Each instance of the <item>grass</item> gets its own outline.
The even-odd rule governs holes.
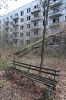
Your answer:
[[[6,70],[7,66],[7,62],[5,61],[0,61],[0,69]]]
[[[43,90],[43,97],[42,97],[37,100],[48,100],[47,96],[47,89],[45,87]],[[51,92],[50,96],[51,95],[50,99],[49,100],[53,100],[53,99],[55,95],[51,90],[50,94]]]
[[[26,63],[28,63],[28,60],[22,59],[20,59],[19,62]],[[17,58],[16,62],[18,60]]]
[[[2,88],[4,84],[3,80],[0,80],[0,88]]]

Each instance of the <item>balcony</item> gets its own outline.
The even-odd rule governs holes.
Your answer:
[[[18,40],[19,38],[17,33],[16,37],[14,34],[13,36],[13,40]]]
[[[32,9],[31,13],[33,14],[37,12],[40,12],[40,8],[35,8],[37,9]]]
[[[19,25],[18,21],[17,23],[13,22],[13,26],[19,26]]]
[[[62,5],[62,0],[58,0],[54,2],[52,0],[50,3],[50,7],[51,9],[58,6]]]
[[[13,30],[13,33],[19,33],[21,31],[17,30]]]
[[[13,20],[19,19],[19,16],[13,16]]]
[[[6,29],[10,27],[9,25],[8,25],[3,27]]]
[[[56,22],[54,23],[50,23],[50,25],[48,26],[52,27],[56,26],[57,28],[60,24],[60,22]]]
[[[10,22],[9,19],[7,19],[3,22],[6,23]]]
[[[35,21],[38,20],[36,21],[41,20],[41,17],[39,16],[37,17],[35,17],[31,18],[31,21]]]
[[[34,38],[35,39],[36,38],[40,38],[40,35],[33,35],[29,37],[33,39]]]
[[[38,24],[37,26],[33,26],[32,25],[31,30],[37,30],[41,28]]]
[[[49,17],[51,18],[58,17],[63,15],[61,11],[57,12],[50,12]]]

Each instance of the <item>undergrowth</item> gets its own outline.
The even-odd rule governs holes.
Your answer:
[[[4,84],[3,80],[0,80],[0,88],[2,88]]]
[[[6,70],[7,66],[7,62],[5,61],[0,61],[0,69]]]
[[[47,98],[47,89],[45,89],[47,88],[43,89],[43,97],[39,98],[38,100],[55,100],[53,99],[55,95],[51,90],[51,94],[49,95],[51,95],[50,99]]]

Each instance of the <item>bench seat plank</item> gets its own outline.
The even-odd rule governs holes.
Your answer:
[[[30,73],[26,72],[28,71],[23,71],[15,68],[13,67],[9,67],[8,70],[16,73],[17,74],[21,75],[27,78],[33,79],[33,80],[41,83],[51,87],[52,88],[54,88],[56,86],[57,82],[56,80],[50,79],[37,75]]]

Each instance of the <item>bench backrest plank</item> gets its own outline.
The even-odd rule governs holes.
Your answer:
[[[29,69],[39,72],[39,69],[40,67],[32,65],[19,62],[15,61],[12,61],[12,63],[14,66],[18,66]],[[58,76],[60,75],[55,72],[60,72],[58,70],[46,68],[42,68],[41,71],[43,73],[49,74],[54,76]]]
[[[30,64],[32,65],[28,64],[27,64],[20,62],[15,61],[16,64],[17,63],[25,65],[30,66],[37,68],[41,68],[38,66],[37,66]],[[43,68],[42,66],[42,69],[47,70],[59,72],[59,70],[52,69],[48,68]],[[13,62],[14,64],[14,61],[12,61]]]

